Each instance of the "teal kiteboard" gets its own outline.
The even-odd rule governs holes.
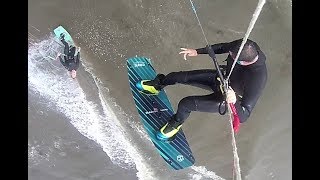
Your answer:
[[[158,95],[147,95],[140,92],[136,87],[136,83],[142,80],[151,80],[155,78],[156,72],[152,66],[150,59],[143,57],[135,57],[127,59],[127,67],[129,79],[130,86],[135,104],[144,127],[155,147],[158,151],[167,164],[171,167],[176,170],[183,169],[189,167],[193,165],[195,161],[188,143],[181,127],[180,130],[172,141],[168,142],[161,141],[156,137],[156,133],[161,127],[165,125],[167,121],[174,113],[173,109],[166,94],[163,89]]]
[[[74,45],[73,46],[75,45],[73,40],[71,36],[67,30],[61,26],[58,26],[58,27],[54,29],[54,33],[56,37],[57,38],[59,39],[61,33],[62,33],[66,36],[64,38],[66,42],[70,45]]]

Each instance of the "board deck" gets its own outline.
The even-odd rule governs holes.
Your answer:
[[[64,39],[66,40],[66,43],[67,41],[69,45],[74,45],[74,42],[71,36],[67,30],[61,26],[58,26],[58,27],[54,29],[54,33],[57,38],[59,38],[61,33],[64,33],[65,35]]]
[[[167,121],[174,113],[173,109],[166,94],[163,89],[157,96],[151,95],[146,95],[139,92],[135,85],[138,82],[142,80],[151,80],[155,78],[156,72],[152,66],[150,59],[143,57],[134,57],[127,60],[127,67],[129,79],[130,86],[135,104],[144,127],[155,147],[159,153],[166,162],[171,167],[176,170],[183,169],[191,166],[194,164],[195,160],[186,138],[183,132],[182,127],[173,141],[169,142],[164,142],[156,138],[156,133],[161,127],[165,125]]]

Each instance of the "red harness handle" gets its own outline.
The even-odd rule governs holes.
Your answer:
[[[229,106],[231,109],[233,117],[233,128],[235,133],[237,133],[239,131],[240,127],[240,120],[235,107],[233,103],[229,103]]]

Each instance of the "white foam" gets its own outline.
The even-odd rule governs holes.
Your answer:
[[[30,169],[31,167],[39,165],[41,162],[45,161],[49,161],[50,154],[52,154],[49,152],[41,154],[41,148],[39,144],[36,144],[32,145],[32,144],[28,142],[28,162],[31,162],[27,164]]]
[[[192,169],[196,172],[194,173],[189,173],[190,178],[192,178],[192,180],[199,180],[203,178],[201,177],[209,178],[215,180],[224,180],[224,179],[220,177],[213,172],[212,171],[208,171],[204,166],[191,166],[191,170]]]
[[[34,146],[31,146],[29,143],[28,146],[28,159],[29,161],[33,161],[33,162],[37,161],[37,155],[38,157],[37,152],[36,148],[38,147]]]
[[[135,168],[138,170],[137,177],[142,180],[147,179],[155,179],[154,174],[148,164],[135,148],[135,147],[127,138],[123,128],[109,106],[100,93],[99,96],[103,101],[102,103],[104,111],[104,114],[100,114],[95,108],[97,105],[87,100],[83,91],[77,82],[70,77],[64,68],[60,65],[58,60],[55,61],[44,57],[48,56],[55,57],[55,52],[49,50],[62,48],[56,43],[54,43],[53,37],[48,39],[34,44],[29,47],[28,56],[28,76],[29,88],[49,100],[47,105],[50,107],[54,107],[59,111],[65,114],[65,116],[69,118],[72,125],[82,134],[88,138],[93,140],[99,144],[110,158],[113,163],[118,165],[123,168]]]

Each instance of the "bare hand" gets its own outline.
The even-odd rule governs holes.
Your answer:
[[[197,56],[198,54],[196,50],[194,49],[181,48],[179,49],[184,50],[178,53],[180,54],[184,54],[184,60],[188,60],[186,58],[186,56]]]
[[[236,98],[236,97],[235,93],[231,87],[230,86],[227,92],[227,97],[226,101],[229,103],[235,104],[237,99]]]

